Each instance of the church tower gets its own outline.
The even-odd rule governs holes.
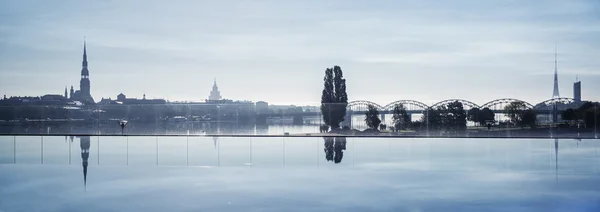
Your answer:
[[[90,96],[91,98],[90,91],[90,85],[89,74],[87,58],[86,46],[86,42],[84,39],[84,44],[83,57],[81,74],[80,87],[82,97],[86,97]]]

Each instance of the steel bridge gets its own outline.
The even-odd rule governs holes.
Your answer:
[[[349,102],[346,106],[347,110],[347,115],[362,115],[367,111],[369,106],[373,106],[378,110],[380,114],[392,114],[395,106],[401,104],[405,107],[408,114],[422,114],[431,109],[435,109],[441,106],[446,106],[451,103],[456,102],[460,102],[465,110],[476,108],[480,109],[487,108],[496,113],[506,113],[505,107],[510,104],[517,102],[523,103],[526,109],[531,109],[535,110],[537,114],[551,114],[554,112],[561,112],[568,109],[575,109],[580,107],[580,106],[587,101],[580,101],[570,98],[558,98],[550,99],[534,104],[522,100],[511,98],[502,98],[493,100],[480,105],[470,101],[462,99],[449,99],[441,101],[431,105],[428,105],[422,102],[414,100],[398,100],[390,103],[383,106],[374,102],[365,100],[358,100]],[[260,114],[267,116],[320,116],[322,112],[300,112],[284,113],[273,112]]]

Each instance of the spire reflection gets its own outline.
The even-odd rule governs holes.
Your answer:
[[[89,155],[90,143],[91,139],[90,136],[81,136],[80,138],[79,136],[80,142],[81,154],[83,171],[84,183],[84,188],[86,191],[87,187],[87,175],[88,161]]]

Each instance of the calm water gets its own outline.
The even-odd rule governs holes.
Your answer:
[[[0,211],[265,211],[600,211],[600,140],[509,139],[341,138],[336,139],[275,137],[232,138],[188,137],[74,137],[40,137],[0,136]]]

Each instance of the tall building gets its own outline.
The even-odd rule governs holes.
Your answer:
[[[556,44],[555,47],[555,61],[554,84],[553,93],[552,98],[560,98],[559,91],[558,83],[557,66],[557,53]]]
[[[210,101],[218,101],[222,99],[221,95],[216,82],[216,78],[214,81],[214,83],[212,89],[210,93],[210,95],[208,99]]]
[[[81,74],[80,85],[80,90],[78,90],[74,91],[72,85],[71,88],[71,94],[70,99],[75,101],[79,101],[85,104],[93,104],[95,103],[90,91],[91,89],[89,77],[88,63],[87,60],[86,43],[84,39],[84,44],[83,57]]]
[[[573,90],[574,94],[573,95],[573,99],[576,101],[581,101],[581,81],[580,81],[577,79],[573,86]]]

